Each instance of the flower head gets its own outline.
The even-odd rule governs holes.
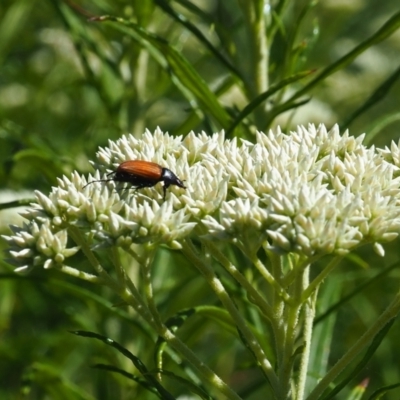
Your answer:
[[[28,271],[36,266],[41,266],[46,269],[63,265],[66,259],[76,254],[80,247],[73,247],[67,248],[67,242],[68,236],[66,230],[61,230],[54,233],[49,225],[49,221],[47,220],[40,224],[32,220],[29,225],[25,225],[21,228],[13,227],[13,236],[3,236],[11,245],[10,255],[12,256],[14,264],[19,267],[15,270],[18,272]]]
[[[71,177],[63,177],[48,196],[36,192],[37,203],[25,215],[29,222],[21,228],[14,228],[13,235],[6,237],[11,246],[10,254],[18,265],[49,267],[61,263],[77,251],[76,247],[67,248],[67,228],[74,225],[81,230],[93,246],[108,245],[128,247],[133,244],[154,243],[180,248],[182,241],[191,236],[230,241],[237,244],[250,253],[255,253],[262,244],[273,250],[301,253],[308,256],[327,253],[345,254],[363,243],[373,243],[376,251],[383,255],[382,243],[394,239],[400,230],[400,183],[398,147],[377,151],[362,144],[363,137],[354,138],[346,132],[341,136],[337,125],[330,132],[322,125],[317,128],[311,125],[285,135],[278,129],[267,134],[257,133],[255,142],[226,140],[223,133],[211,135],[190,133],[185,138],[169,136],[158,129],[153,133],[146,131],[139,140],[128,134],[98,151],[95,175],[89,179],[74,172]],[[186,190],[173,186],[168,189],[167,200],[163,201],[162,184],[134,191],[129,189],[129,185],[112,182],[96,182],[82,189],[89,181],[102,179],[122,162],[131,159],[151,161],[170,169],[185,182]]]

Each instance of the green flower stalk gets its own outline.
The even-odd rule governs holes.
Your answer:
[[[153,133],[146,131],[140,139],[128,135],[98,151],[95,175],[88,178],[77,173],[61,178],[48,196],[36,191],[36,202],[24,215],[27,221],[22,227],[12,227],[12,235],[5,237],[10,246],[9,253],[18,273],[39,268],[57,268],[66,273],[91,282],[108,286],[136,311],[163,340],[198,371],[204,384],[231,399],[242,398],[214,372],[168,327],[160,314],[155,297],[151,268],[156,250],[161,246],[180,251],[199,272],[216,295],[243,343],[251,352],[255,363],[263,373],[275,399],[315,399],[331,385],[335,378],[370,342],[383,326],[400,311],[400,301],[395,300],[381,318],[327,374],[315,388],[307,386],[314,316],[319,286],[345,255],[364,244],[371,244],[380,257],[385,254],[382,244],[396,239],[400,230],[400,145],[380,150],[363,146],[363,135],[355,139],[346,132],[341,135],[336,125],[329,131],[322,125],[317,128],[311,125],[286,135],[279,130],[256,134],[254,143],[242,140],[226,140],[222,132],[211,135],[190,133],[185,138],[169,136],[158,129]],[[185,182],[186,189],[170,186],[164,202],[162,184],[134,191],[126,184],[111,182],[96,182],[82,189],[89,182],[103,178],[125,160],[152,161],[171,170]],[[216,263],[223,267],[232,281],[244,291],[253,310],[262,319],[262,328],[253,325],[215,269]],[[123,252],[135,261],[142,271],[142,280],[134,285],[122,257]],[[95,254],[99,247],[110,250],[115,272],[106,272]],[[231,256],[230,248],[236,248],[253,267],[253,274],[246,274]],[[71,257],[84,254],[94,273],[77,270]],[[327,255],[331,256],[319,275],[310,274],[313,264]],[[272,332],[272,342],[265,346],[265,332]]]

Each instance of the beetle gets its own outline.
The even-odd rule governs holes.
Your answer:
[[[130,183],[136,190],[147,187],[154,187],[158,182],[163,182],[163,201],[166,197],[166,192],[169,186],[174,185],[186,189],[182,181],[170,170],[159,165],[159,164],[152,162],[140,160],[129,160],[124,162],[123,162],[118,166],[116,170],[106,175],[112,177],[109,179],[94,180],[86,184],[83,188],[94,182],[107,182],[112,181],[117,182]]]

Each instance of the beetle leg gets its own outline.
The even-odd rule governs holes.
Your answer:
[[[163,190],[163,201],[165,201],[166,197],[166,192],[168,188],[170,185],[169,183],[165,182],[164,181]]]

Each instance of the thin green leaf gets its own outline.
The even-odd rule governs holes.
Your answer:
[[[296,101],[286,102],[281,105],[278,106],[269,111],[265,124],[264,123],[265,127],[268,127],[275,117],[291,109],[298,108],[303,105],[308,103],[311,99],[312,98],[305,98],[307,99]]]
[[[303,53],[305,47],[304,43],[306,39],[301,40],[301,44],[296,46],[295,42],[296,43],[299,33],[303,28],[302,24],[309,12],[314,8],[317,2],[313,0],[307,3],[300,11],[299,15],[296,19],[296,24],[292,27],[287,36],[286,43],[286,47],[285,56],[283,61],[281,65],[279,65],[279,77],[281,78],[293,73],[295,71],[300,69],[299,55]],[[307,41],[307,45],[311,43],[315,42],[315,36],[313,36],[314,40],[310,41]],[[310,34],[315,35],[316,31],[314,28]]]
[[[151,385],[155,387],[163,400],[174,400],[175,398],[164,388],[147,368],[143,362],[140,359],[118,343],[111,339],[102,335],[93,332],[85,331],[73,331],[70,332],[76,335],[90,338],[94,338],[101,341],[106,344],[114,348],[130,360],[133,364],[147,381]]]
[[[227,311],[219,307],[213,306],[200,306],[182,310],[173,316],[168,319],[165,324],[171,330],[175,331],[179,328],[186,322],[189,317],[196,315],[201,315],[206,317],[216,322],[231,333],[236,332],[236,328],[234,324],[232,319]]]
[[[118,66],[109,60],[104,50],[104,44],[99,45],[91,35],[89,30],[82,23],[81,16],[89,17],[87,12],[73,3],[66,4],[55,0],[51,0],[62,21],[69,32],[85,73],[87,82],[94,87],[110,114],[116,114],[119,110],[123,84],[118,78]],[[93,51],[101,60],[103,67],[99,76],[94,71],[89,61],[90,55],[87,48]]]
[[[396,31],[400,26],[400,11],[391,17],[377,32],[356,47],[338,60],[324,68],[314,79],[301,89],[294,94],[283,104],[280,106],[282,107],[286,104],[291,102],[309,92],[314,87],[338,70],[342,69],[348,65],[359,55],[372,46],[382,41]]]
[[[399,121],[400,119],[400,115],[399,111],[389,115],[385,115],[383,118],[379,118],[375,120],[373,126],[368,132],[365,138],[364,142],[366,145],[370,143],[384,128],[391,124]]]
[[[224,310],[218,307],[212,306],[201,306],[182,310],[173,316],[168,319],[165,324],[169,329],[175,332],[178,329],[186,322],[188,318],[194,315],[202,315],[211,319],[221,325],[225,329],[229,331],[234,334],[236,333],[236,328],[231,318],[228,313]],[[163,338],[159,337],[157,341],[155,355],[156,363],[160,369],[162,366],[162,357],[166,344]]]
[[[189,308],[191,309],[186,309],[181,311],[174,316],[170,318],[169,318],[165,324],[168,328],[174,331],[184,324],[184,322],[192,315],[196,313],[196,310],[193,308]]]
[[[283,31],[283,27],[284,25],[282,21],[284,16],[284,11],[290,3],[290,0],[279,0],[275,6],[271,11],[272,11],[272,24],[269,26],[267,34],[267,35],[270,41],[271,40],[275,37],[276,32],[280,30]]]
[[[329,400],[333,398],[354,378],[358,375],[367,364],[392,326],[395,321],[395,317],[390,321],[389,321],[375,337],[372,342],[363,358],[361,360],[347,375],[340,383],[336,385],[334,389],[330,391],[327,395],[321,397],[321,400]]]
[[[235,335],[236,335],[237,331],[232,319],[225,310],[214,306],[201,306],[183,310],[182,310],[167,320],[165,324],[169,329],[175,331],[181,327],[189,318],[195,315],[202,315],[216,322],[225,330]],[[156,348],[154,354],[155,362],[158,368],[162,371],[163,361],[163,356],[166,346],[166,342],[160,337],[159,337],[156,344]],[[186,373],[192,375],[194,380],[196,376],[196,372],[191,370],[189,366],[181,363],[181,367],[186,369]],[[200,380],[198,386],[200,389]]]
[[[136,382],[146,389],[150,391],[160,397],[158,393],[153,386],[148,383],[147,381],[140,377],[132,374],[126,371],[111,365],[103,364],[100,363],[95,365],[94,364],[93,368],[104,370],[117,373],[131,380]]]
[[[399,261],[386,268],[372,278],[361,284],[357,285],[357,288],[342,298],[338,302],[334,304],[330,307],[323,313],[316,318],[314,322],[314,326],[318,324],[332,313],[334,312],[344,304],[357,295],[369,286],[375,283],[380,279],[386,275],[391,271],[399,266]]]
[[[177,21],[194,34],[195,37],[202,43],[203,43],[208,50],[232,73],[243,82],[243,78],[239,70],[227,60],[203,34],[198,28],[189,21],[186,17],[179,13],[170,6],[170,4],[163,0],[155,0],[156,4],[175,20]]]
[[[337,313],[331,313],[324,319],[324,323],[314,327],[313,332],[312,345],[310,353],[310,359],[309,364],[310,368],[306,384],[307,385],[306,392],[309,393],[318,382],[319,377],[323,376],[326,374],[330,353],[332,349],[332,341],[335,323],[337,319]],[[319,290],[318,309],[326,310],[331,303],[339,298],[342,289],[340,279],[336,276],[331,276],[332,279],[327,279],[324,285],[324,287]]]
[[[21,199],[9,202],[4,203],[0,203],[0,210],[1,210],[18,207],[28,206],[35,202],[35,199],[33,198],[28,198],[24,199]]]
[[[375,391],[369,398],[369,400],[377,400],[387,393],[392,390],[400,387],[400,383],[397,383],[395,384],[383,387]]]
[[[242,110],[229,127],[226,131],[226,134],[229,136],[238,124],[240,123],[252,112],[260,105],[270,97],[278,91],[291,83],[295,82],[313,73],[313,71],[304,71],[297,74],[291,76],[277,83],[278,84],[271,85],[269,89],[263,93],[262,93],[253,100]]]
[[[180,5],[199,17],[200,18],[209,25],[212,25],[215,21],[215,19],[210,15],[204,11],[194,3],[188,0],[175,0],[175,2],[180,4]]]
[[[217,98],[203,79],[181,53],[174,48],[164,39],[147,32],[140,26],[132,22],[119,18],[111,16],[100,16],[90,20],[101,22],[109,21],[110,26],[127,34],[146,47],[154,58],[167,72],[171,73],[173,81],[182,92],[189,100],[199,102],[200,106],[213,117],[224,128],[230,125],[231,119],[229,115],[226,111],[220,104]]]
[[[166,376],[184,384],[191,392],[196,394],[200,397],[205,400],[211,400],[215,399],[204,390],[190,381],[169,371],[164,370],[160,370],[156,372],[162,375]]]
[[[388,79],[383,82],[360,107],[352,113],[350,117],[341,125],[342,129],[347,129],[350,124],[359,116],[364,113],[370,108],[376,104],[384,98],[400,77],[400,66],[390,75]]]

